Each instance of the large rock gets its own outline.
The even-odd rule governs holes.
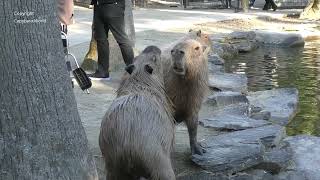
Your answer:
[[[208,64],[208,70],[210,74],[220,73],[224,73],[225,71],[224,67],[225,66],[221,65]]]
[[[250,104],[256,107],[260,107],[265,111],[271,112],[271,116],[270,120],[278,124],[282,125],[286,125],[293,118],[295,114],[297,109],[298,99],[298,90],[294,88],[282,88],[280,89],[268,90],[266,91],[250,92],[247,97],[249,100]]]
[[[213,64],[216,65],[224,65],[225,62],[223,58],[222,59],[219,55],[212,53],[208,55],[208,62]]]
[[[286,47],[303,47],[305,43],[303,38],[300,34],[290,33],[271,32],[267,31],[256,31],[256,38],[259,43],[264,45],[268,45]]]
[[[191,160],[202,168],[209,171],[214,172],[223,172],[232,173],[241,171],[259,164],[263,161],[264,150],[277,146],[282,138],[285,136],[285,128],[281,126],[277,125],[271,125],[267,126],[262,127],[233,132],[216,136],[206,139],[203,143],[203,145],[206,149],[206,153],[201,156],[199,155],[193,155]]]
[[[256,39],[256,35],[254,31],[240,32],[242,31],[236,31],[231,33],[226,37],[226,41],[234,46],[240,53],[243,52],[249,52],[254,50],[258,48],[258,44]]]
[[[223,91],[221,92],[217,92],[212,95],[209,96],[206,102],[209,104],[213,106],[225,106],[238,103],[249,103],[249,102],[246,96],[239,92],[227,91]]]
[[[215,117],[201,119],[200,121],[199,121],[201,125],[208,128],[212,128],[216,130],[242,130],[246,129],[259,127],[264,126],[271,124],[269,121],[252,119],[247,116],[243,115],[235,115],[229,114],[221,113],[214,116]]]
[[[283,171],[290,165],[292,157],[292,152],[290,149],[284,148],[275,148],[270,151],[265,153],[263,156],[263,162],[259,164],[256,168],[265,170],[273,174],[277,174],[281,171]]]
[[[224,59],[230,59],[238,55],[238,49],[235,48],[232,44],[226,43],[213,42],[212,49],[213,49],[213,53],[217,54],[219,56]]]
[[[256,37],[256,33],[253,31],[235,31],[231,33],[227,36],[227,39],[241,39],[254,40]]]
[[[307,178],[305,179],[312,180],[319,180],[320,178],[320,155],[319,157],[320,151],[320,138],[318,137],[306,135],[298,135],[300,136],[295,136],[286,138],[283,142],[288,142],[291,149],[293,153],[293,157],[294,165],[292,168],[295,173],[291,173],[291,175],[295,176],[298,174],[302,175]]]
[[[216,73],[218,74],[209,75],[209,87],[212,87],[220,89],[224,91],[231,91],[238,92],[247,93],[247,79],[246,75],[241,74],[223,73]]]

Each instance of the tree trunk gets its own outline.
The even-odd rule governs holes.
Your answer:
[[[89,151],[88,142],[78,113],[75,99],[71,85],[71,80],[66,68],[60,35],[60,29],[56,12],[56,1],[52,0],[3,0],[0,4],[0,40],[1,44],[0,51],[0,133],[0,180],[7,180],[34,180],[38,179],[55,180],[94,180],[98,179],[94,161]]]
[[[249,0],[241,0],[241,5],[244,12],[248,12],[249,10]]]
[[[94,28],[92,23],[92,35],[88,52],[87,53],[82,64],[81,65],[82,68],[86,70],[92,71],[96,70],[97,66],[97,59],[98,55],[97,50],[97,44],[95,39],[94,38]],[[133,18],[132,7],[132,1],[130,0],[125,0],[125,26],[126,32],[134,47],[135,41],[135,31]],[[119,50],[117,50],[116,51],[118,55],[116,56],[111,54],[115,51],[113,48],[115,47],[111,44],[115,42],[112,35],[110,34],[109,38],[110,44],[110,62],[111,69],[113,65],[112,62],[124,62],[119,60],[119,58],[122,59],[122,57]],[[113,58],[113,57],[117,57],[118,58]]]
[[[301,19],[305,19],[318,20],[320,19],[320,0],[310,0],[309,3],[303,11],[300,16]]]

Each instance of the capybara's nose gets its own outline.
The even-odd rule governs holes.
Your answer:
[[[182,50],[176,49],[172,49],[174,50],[171,50],[171,54],[174,55],[183,55],[186,53]]]

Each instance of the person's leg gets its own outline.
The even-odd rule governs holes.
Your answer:
[[[126,65],[132,64],[134,56],[133,48],[132,47],[132,43],[129,39],[128,36],[125,31],[124,14],[122,16],[118,17],[108,17],[109,27],[115,39],[119,45],[121,50],[122,56]]]
[[[270,4],[274,12],[275,10],[276,12],[277,6],[274,1],[275,0],[270,0]]]
[[[108,78],[109,76],[109,52],[108,33],[109,29],[108,25],[104,23],[103,17],[102,15],[103,11],[102,7],[96,6],[94,9],[94,16],[93,21],[94,31],[94,35],[97,42],[98,60],[98,68],[96,72],[93,76],[98,77],[104,78]]]
[[[265,4],[263,8],[263,10],[268,10],[269,2],[269,0],[265,0]]]

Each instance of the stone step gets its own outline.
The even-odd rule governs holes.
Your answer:
[[[206,103],[213,106],[220,106],[220,107],[229,105],[239,103],[249,103],[249,102],[246,96],[243,94],[239,92],[225,91],[221,91],[223,92],[217,92],[212,95],[211,95],[207,98]]]
[[[259,164],[263,161],[263,155],[266,150],[270,149],[279,145],[280,140],[286,135],[284,127],[277,125],[269,125],[266,126],[228,133],[216,136],[209,138],[202,142],[204,147],[206,148],[206,152],[202,155],[192,155],[192,161],[199,166],[204,169],[215,173],[218,172],[235,173],[249,168]]]
[[[214,74],[210,74],[209,77],[209,87],[212,87],[221,89],[223,91],[232,91],[236,92],[247,93],[247,79],[246,75],[241,74],[223,73],[218,73]]]
[[[201,125],[207,128],[211,128],[215,130],[221,130],[219,131],[230,130],[242,130],[246,129],[259,127],[269,125],[271,124],[271,122],[263,120],[256,120],[244,115],[236,115],[221,113],[218,114],[214,116],[215,117],[201,119],[199,122],[200,124]]]
[[[297,110],[298,100],[298,90],[294,88],[279,88],[281,89],[276,89],[264,91],[253,92],[249,92],[247,97],[249,100],[250,105],[254,105],[253,106],[262,108],[263,111],[266,111],[271,113],[270,121],[284,126],[288,124],[291,119],[295,116]]]

